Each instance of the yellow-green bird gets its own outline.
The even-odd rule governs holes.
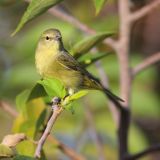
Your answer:
[[[83,68],[75,58],[70,54],[66,50],[63,45],[62,38],[60,31],[57,29],[49,29],[45,31],[44,31],[41,36],[38,43],[35,56],[36,67],[39,73],[42,77],[49,78],[55,78],[59,80],[63,83],[65,87],[68,91],[68,94],[71,95],[78,91],[82,89],[96,90],[100,90],[104,92],[109,98],[111,100],[114,102],[120,101],[124,101],[123,100],[115,95],[109,90],[103,87],[99,82],[99,81],[94,78],[87,70]]]

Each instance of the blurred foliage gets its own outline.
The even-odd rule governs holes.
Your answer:
[[[48,118],[51,110],[47,104],[53,96],[57,95],[64,98],[65,92],[64,87],[55,80],[53,84],[50,80],[41,81],[39,76],[36,72],[34,62],[34,53],[39,36],[45,29],[52,28],[58,28],[62,32],[65,48],[73,53],[73,49],[77,50],[82,49],[81,54],[84,50],[86,54],[77,59],[94,75],[98,78],[97,70],[93,63],[98,59],[101,59],[104,68],[109,78],[110,83],[110,87],[114,92],[118,94],[119,86],[119,68],[116,56],[113,52],[109,52],[109,48],[100,43],[108,34],[104,35],[104,33],[110,33],[117,32],[118,26],[118,17],[116,12],[107,12],[111,11],[115,2],[111,0],[108,0],[106,4],[104,0],[82,1],[76,2],[73,0],[65,1],[60,4],[67,7],[70,12],[88,25],[97,30],[99,34],[89,37],[85,35],[72,25],[62,21],[46,13],[34,19],[27,24],[13,37],[10,36],[15,29],[28,5],[22,0],[2,0],[0,3],[0,75],[0,98],[10,102],[13,106],[16,105],[16,109],[19,114],[15,119],[5,116],[4,111],[0,112],[1,130],[0,136],[2,137],[9,132],[18,133],[25,133],[31,139],[39,139]],[[71,103],[74,109],[75,114],[65,111],[58,121],[55,125],[54,135],[65,144],[73,148],[87,157],[87,159],[98,159],[97,151],[93,140],[91,131],[89,130],[90,126],[86,122],[84,105],[82,96],[87,93],[80,92],[73,98],[75,102]],[[137,76],[132,87],[132,113],[133,117],[155,117],[159,118],[160,113],[159,104],[159,99],[154,90],[154,86],[157,72],[154,66]],[[116,128],[105,102],[105,97],[100,91],[90,91],[85,98],[93,113],[94,117],[94,122],[102,142],[103,142],[105,155],[108,159],[113,160],[117,159],[117,151]],[[129,140],[130,152],[136,152],[148,147],[148,141],[141,129],[133,123],[130,132]],[[21,159],[27,160],[32,159],[36,145],[32,141],[27,140],[20,143],[16,146],[17,156],[13,159],[17,160]],[[43,159],[67,159],[66,156],[62,155],[53,143],[47,141],[44,150]],[[132,66],[138,64],[143,58],[141,53],[136,53],[132,50],[131,54]],[[3,150],[6,155],[12,155],[12,150],[0,146],[0,150]],[[97,51],[93,56],[90,49],[97,44]],[[149,156],[143,160],[152,160]],[[37,16],[45,9],[39,10]],[[22,23],[26,23],[31,18],[29,18]],[[47,93],[50,97],[45,97]],[[51,2],[59,2],[54,0]],[[108,13],[106,17],[105,12]],[[93,65],[87,65],[91,63]],[[10,129],[12,124],[12,129]]]

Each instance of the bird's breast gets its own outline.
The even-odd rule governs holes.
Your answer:
[[[42,50],[38,51],[36,51],[36,57],[35,55],[36,63],[36,67],[39,73],[42,77],[55,78],[60,80],[65,86],[65,87],[70,88],[77,88],[80,84],[82,81],[82,77],[80,73],[71,69],[68,69],[66,68],[58,62],[57,57],[60,53],[55,55],[49,51],[42,52],[44,51]]]

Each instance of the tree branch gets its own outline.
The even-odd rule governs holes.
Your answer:
[[[85,160],[85,158],[78,154],[72,149],[66,145],[56,139],[52,136],[50,135],[48,138],[49,140],[53,142],[56,146],[58,148],[66,155],[72,159],[73,160]]]
[[[64,109],[60,106],[59,105],[59,99],[58,97],[54,97],[52,101],[53,102],[52,107],[53,112],[48,122],[45,130],[42,136],[38,142],[38,144],[35,152],[35,156],[36,158],[40,158],[41,156],[41,152],[43,145],[45,142],[47,138],[50,133],[53,126],[56,120],[63,110]]]
[[[49,135],[48,138],[52,141],[53,141],[54,144],[57,145],[57,149],[58,148],[65,154],[69,157],[74,160],[85,160],[85,158],[80,155],[78,155],[75,151],[59,141],[55,138],[53,136]],[[6,102],[1,100],[0,103],[0,108],[2,109],[14,118],[16,118],[18,116],[18,112],[11,106]],[[31,141],[33,141],[32,139]]]
[[[155,54],[150,56],[145,59],[139,64],[132,69],[132,75],[133,77],[137,75],[139,73],[143,71],[147,68],[156,63],[160,61],[160,52],[156,53]]]
[[[148,4],[139,10],[134,12],[130,15],[130,22],[133,22],[147,15],[148,14],[160,5],[160,0],[154,0],[153,2]]]
[[[148,154],[155,152],[160,151],[160,144],[156,144],[158,145],[154,145],[147,149],[141,152],[134,155],[127,156],[125,159],[126,160],[136,160],[142,157],[147,155]]]
[[[71,24],[82,31],[89,34],[95,34],[96,32],[95,30],[89,27],[85,24],[81,22],[73,16],[70,14],[68,14],[62,10],[57,7],[52,7],[54,8],[50,8],[49,11],[50,14],[54,15],[54,16],[59,18]],[[115,44],[116,42],[111,38],[107,38],[104,40],[105,44],[106,44],[110,46],[114,49],[116,44]]]
[[[120,84],[121,96],[125,101],[124,105],[126,108],[127,109],[120,110],[119,120],[118,131],[117,131],[119,150],[119,160],[124,160],[125,155],[129,154],[128,153],[128,133],[130,122],[130,111],[129,107],[130,103],[131,87],[131,82],[129,58],[129,46],[130,40],[131,24],[129,20],[129,17],[131,13],[130,11],[129,2],[128,0],[119,0],[118,3],[119,14],[120,24],[119,38],[117,42],[116,52],[117,52],[119,62],[120,72]]]
[[[1,99],[0,104],[0,108],[2,108],[2,109],[13,117],[17,117],[18,116],[18,112],[14,109],[13,110],[13,106],[12,108],[6,101],[2,101]]]

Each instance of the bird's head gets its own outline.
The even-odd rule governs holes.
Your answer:
[[[63,48],[62,37],[60,31],[57,29],[55,29],[51,28],[53,29],[48,29],[43,32],[39,40],[39,45],[40,45],[46,48],[62,49]]]

